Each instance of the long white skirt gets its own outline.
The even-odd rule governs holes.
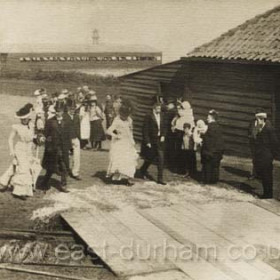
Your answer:
[[[111,143],[110,151],[109,155],[110,157],[110,161],[107,173],[107,175],[117,174],[124,175],[130,178],[134,177],[136,171],[138,155],[134,144],[130,139],[124,139],[113,139]]]
[[[84,140],[88,140],[90,137],[90,123],[89,114],[87,113],[86,112],[82,119],[80,124],[81,130],[81,139]]]
[[[23,143],[19,142],[16,144],[15,151],[16,157],[11,165],[4,174],[0,177],[0,183],[5,186],[9,186],[9,185],[13,187],[13,194],[20,196],[33,196],[33,179],[31,169],[32,157],[31,144]]]

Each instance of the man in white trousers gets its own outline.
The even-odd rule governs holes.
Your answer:
[[[65,113],[63,118],[65,122],[65,124],[69,133],[69,136],[71,140],[72,145],[73,157],[73,162],[72,169],[68,170],[70,177],[74,178],[76,180],[81,180],[80,173],[80,120],[79,115],[75,113],[76,107],[75,102],[72,100],[68,100],[67,109],[67,113]]]

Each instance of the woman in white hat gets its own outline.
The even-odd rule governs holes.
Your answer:
[[[33,109],[33,105],[29,103],[16,112],[16,116],[21,122],[12,126],[12,131],[9,137],[9,146],[10,154],[13,160],[13,163],[10,167],[0,179],[0,184],[6,187],[13,186],[13,195],[18,198],[25,200],[29,196],[33,196],[33,192],[32,185],[33,183],[31,171],[32,156],[32,150],[34,135],[34,126],[31,121],[30,117]]]

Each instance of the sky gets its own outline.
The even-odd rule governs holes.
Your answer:
[[[100,43],[123,45],[147,45],[163,52],[163,62],[173,61],[185,55],[194,48],[215,38],[230,29],[259,14],[263,13],[280,4],[280,0],[145,0],[0,0],[0,45],[11,44],[17,44],[20,48],[20,44],[59,44],[63,45],[72,44],[91,44],[91,33],[93,29],[98,28],[100,36]]]

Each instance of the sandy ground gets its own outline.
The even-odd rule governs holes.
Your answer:
[[[187,180],[166,171],[165,178],[168,183],[168,186],[161,186],[151,181],[136,179],[133,187],[119,186],[110,184],[106,184],[105,175],[108,163],[108,153],[109,143],[104,143],[104,151],[96,152],[90,150],[82,151],[81,158],[82,165],[81,170],[82,181],[78,182],[69,178],[69,193],[61,193],[58,189],[59,183],[56,177],[51,181],[51,188],[46,193],[38,189],[34,196],[26,201],[23,201],[13,198],[10,192],[0,193],[0,222],[2,228],[22,229],[27,228],[52,230],[60,228],[58,213],[72,209],[79,211],[85,208],[96,208],[108,211],[112,211],[120,209],[147,208],[192,202],[201,203],[207,203],[229,201],[252,201],[256,199],[256,194],[261,194],[261,186],[259,182],[247,180],[251,167],[251,161],[247,159],[241,159],[233,157],[225,157],[222,162],[221,173],[221,182],[216,186],[203,186],[193,180]],[[1,158],[0,163],[0,175],[4,172],[11,160],[9,156],[7,141],[11,125],[17,121],[14,117],[14,113],[22,104],[33,100],[27,97],[0,95],[1,106],[0,119],[1,134],[0,139]],[[78,275],[96,277],[96,279],[109,279],[114,276],[105,270],[74,270]],[[275,190],[276,198],[279,198],[280,180],[279,164],[278,161],[275,165]],[[0,271],[0,279],[18,279],[12,272]],[[41,277],[34,277],[27,274],[16,274],[22,279],[49,279]],[[156,169],[153,165],[151,169],[151,175],[156,176]],[[56,223],[48,223],[54,219]]]

